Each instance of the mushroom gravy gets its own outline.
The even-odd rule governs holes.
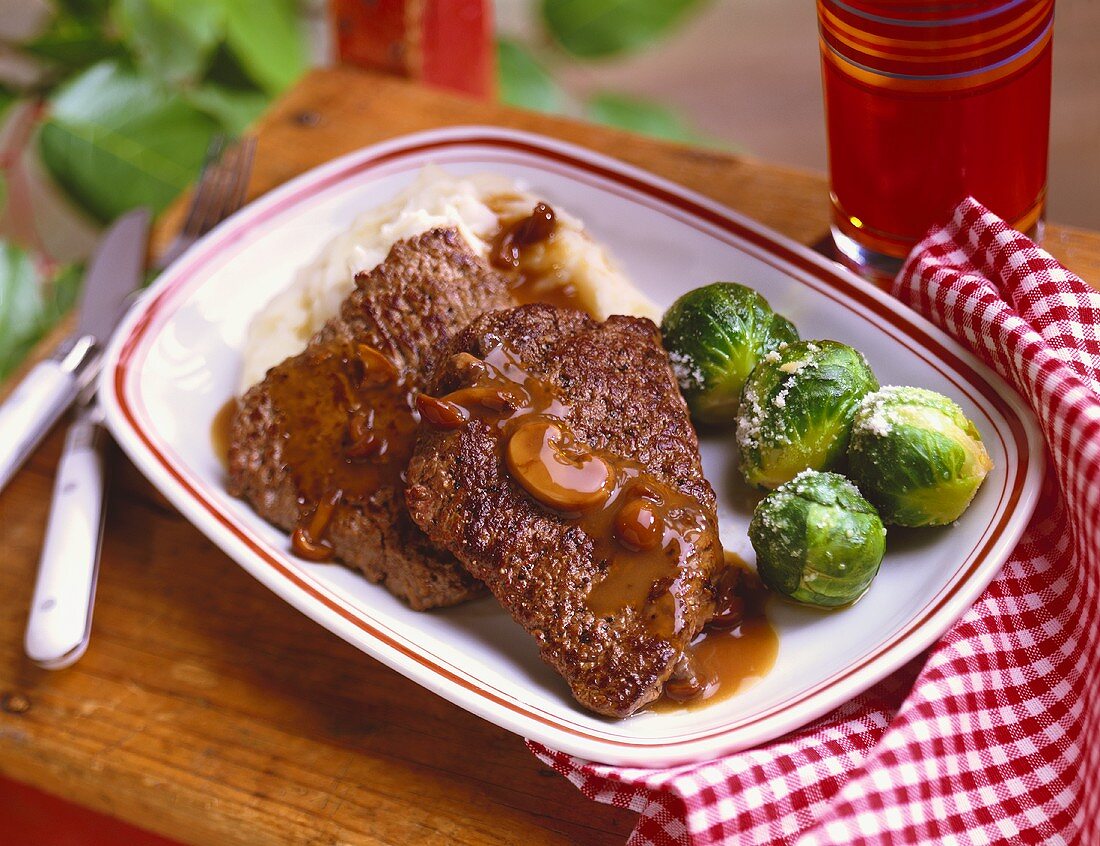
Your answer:
[[[442,397],[419,395],[416,402],[424,423],[445,430],[460,429],[476,418],[495,432],[498,454],[509,475],[535,502],[579,526],[594,545],[593,557],[604,574],[589,590],[585,603],[595,616],[634,614],[654,637],[666,639],[682,631],[685,618],[685,578],[710,519],[699,501],[657,478],[641,462],[587,446],[570,427],[571,408],[551,386],[522,369],[517,355],[498,345],[482,359],[460,352],[443,366],[452,368],[461,386]],[[712,583],[710,595],[717,613],[705,633],[697,637],[664,688],[666,697],[679,702],[712,698],[720,690],[728,696],[750,675],[765,672],[771,661],[760,656],[736,679],[736,671],[723,656],[746,657],[746,645],[775,639],[741,569],[730,566]]]
[[[293,552],[310,560],[323,561],[333,556],[323,537],[334,514],[343,505],[366,501],[381,489],[399,484],[412,452],[418,419],[408,378],[377,350],[368,345],[338,341],[306,349],[296,366],[273,373],[268,385],[274,402],[284,420],[286,432],[281,458],[294,479],[300,510],[299,524],[292,535]]]
[[[597,555],[610,563],[604,577],[589,593],[588,604],[595,614],[617,614],[628,606],[644,617],[655,634],[675,632],[681,616],[676,579],[691,552],[691,539],[706,519],[697,502],[656,479],[639,464],[585,448],[565,421],[571,409],[545,384],[525,372],[506,349],[496,348],[484,361],[463,353],[453,361],[469,384],[441,398],[411,394],[395,367],[371,347],[334,346],[310,357],[308,373],[281,382],[279,399],[293,423],[287,443],[301,494],[302,518],[291,539],[294,553],[311,560],[327,560],[332,553],[323,536],[338,506],[370,494],[387,480],[399,479],[414,444],[417,420],[444,429],[457,429],[474,417],[491,422],[501,435],[501,456],[511,475],[540,504],[577,522],[597,545]],[[731,697],[758,682],[774,665],[779,641],[764,612],[767,593],[756,576],[736,555],[726,552],[727,569],[715,587],[716,615],[690,645],[690,655],[666,686],[664,695],[643,710],[661,713],[695,708]],[[224,463],[229,445],[229,427],[239,403],[232,398],[218,411],[210,431],[214,452]]]
[[[540,302],[561,307],[584,310],[575,285],[567,277],[555,238],[558,224],[553,207],[540,201],[528,215],[504,224],[492,242],[489,256],[490,264],[512,280],[511,293],[518,305]]]
[[[647,706],[643,710],[658,713],[691,710],[725,700],[754,686],[773,668],[778,654],[778,635],[766,617],[766,603],[769,594],[754,572],[735,554],[727,551],[725,555],[727,565],[741,583],[736,593],[736,607],[724,609],[720,616],[711,621],[691,643],[695,671],[706,687],[706,694],[682,702],[665,695]]]
[[[736,566],[721,568],[709,545],[713,516],[694,498],[656,477],[643,463],[586,445],[579,417],[552,386],[524,370],[517,355],[500,345],[482,359],[463,353],[443,364],[461,372],[458,389],[440,397],[415,393],[415,372],[403,373],[374,346],[337,339],[312,343],[295,366],[272,376],[265,386],[282,419],[279,460],[297,495],[297,522],[290,539],[295,555],[325,562],[335,554],[326,536],[336,517],[333,539],[339,545],[341,519],[358,503],[384,501],[381,491],[401,493],[420,422],[442,429],[458,429],[476,418],[494,430],[501,467],[535,502],[582,529],[594,546],[593,557],[599,568],[583,601],[596,617],[638,619],[655,639],[683,633],[675,648],[685,643],[687,619],[692,630],[713,605],[718,612],[682,655],[660,701],[647,707],[661,711],[724,699],[767,672],[775,658],[777,640],[762,612],[762,597]],[[510,294],[518,303],[541,302],[577,309],[581,302],[566,276],[567,265],[555,258],[557,222],[553,209],[540,202],[530,214],[503,222],[489,260],[511,284]],[[224,459],[229,449],[229,428],[239,403],[231,399],[216,416],[211,434],[216,454]],[[702,590],[692,564],[705,554],[712,578]]]

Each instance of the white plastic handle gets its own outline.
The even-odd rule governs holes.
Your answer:
[[[105,479],[100,426],[83,415],[70,428],[57,473],[45,539],[25,637],[25,652],[33,661],[48,669],[68,667],[83,655],[88,643],[97,576],[102,530]]]
[[[37,364],[0,407],[0,491],[4,487],[75,397],[78,389],[77,377],[56,360],[46,360]]]

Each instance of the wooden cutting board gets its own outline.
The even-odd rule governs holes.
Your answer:
[[[521,740],[420,689],[309,621],[245,574],[175,512],[116,450],[112,455],[107,527],[91,648],[74,668],[50,674],[24,659],[21,643],[61,437],[56,431],[0,497],[0,773],[186,843],[207,846],[270,844],[622,844],[635,820],[633,812],[592,803],[527,752]],[[345,70],[328,70],[308,75],[256,127],[259,143],[250,196],[255,196],[332,157],[398,134],[449,124],[487,123],[540,131],[614,155],[705,193],[806,244],[818,243],[827,233],[828,193],[821,176],[426,91],[409,84]],[[1100,281],[1100,235],[1051,225],[1046,244],[1058,258],[1094,284]],[[162,220],[154,245],[165,245],[181,217],[179,206]]]

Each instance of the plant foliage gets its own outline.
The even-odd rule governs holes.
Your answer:
[[[10,244],[0,241],[0,379],[4,378],[22,359],[26,353],[60,318],[74,303],[78,287],[79,273],[76,267],[69,265],[49,275],[38,268],[30,254]]]
[[[0,43],[0,50],[31,58],[40,70],[34,82],[17,86],[0,78],[0,129],[13,103],[34,101],[44,108],[33,140],[41,163],[52,180],[87,216],[104,223],[139,205],[161,210],[196,178],[206,149],[214,133],[240,134],[273,97],[306,69],[307,56],[297,0],[54,0],[54,13],[41,32],[18,44]],[[0,379],[74,302],[81,274],[79,267],[67,266],[56,272],[16,246],[0,241]],[[9,194],[0,171],[0,210]]]
[[[542,15],[550,33],[557,43],[568,52],[580,58],[593,59],[604,58],[636,51],[672,31],[692,12],[704,4],[706,0],[542,0]]]

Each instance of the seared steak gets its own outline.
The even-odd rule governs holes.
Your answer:
[[[295,550],[321,558],[332,554],[418,609],[455,604],[481,592],[482,586],[446,552],[435,548],[409,518],[402,494],[402,475],[412,449],[416,426],[411,397],[424,386],[431,363],[455,333],[483,312],[511,304],[507,281],[474,254],[455,230],[436,230],[396,244],[380,266],[356,278],[356,289],[342,305],[340,313],[318,332],[304,352],[279,364],[245,394],[232,423],[229,456],[229,491],[248,500],[261,516],[295,536]]]
[[[724,567],[717,529],[714,492],[702,473],[697,439],[655,326],[647,319],[616,316],[600,324],[581,312],[536,304],[483,314],[455,338],[431,382],[420,435],[407,475],[406,497],[412,517],[435,543],[453,553],[537,641],[543,658],[563,676],[582,705],[605,715],[624,717],[659,696],[673,672],[684,674],[685,650],[714,611],[716,583]]]

